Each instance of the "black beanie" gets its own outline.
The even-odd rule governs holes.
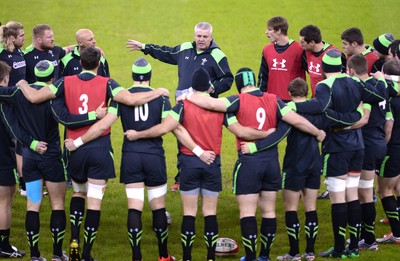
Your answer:
[[[132,68],[132,77],[134,81],[149,81],[151,78],[151,72],[152,68],[145,58],[139,58],[133,63]]]
[[[339,50],[335,49],[329,49],[325,54],[322,59],[322,68],[325,73],[341,72],[342,70],[341,52]]]
[[[255,86],[255,76],[253,72],[250,68],[242,68],[238,70],[235,76],[235,81],[238,92],[240,93],[242,88],[247,86],[250,85]]]
[[[375,49],[375,50],[384,55],[388,55],[389,46],[394,40],[394,38],[392,34],[384,34],[382,35],[381,35],[375,39],[374,38],[373,45]]]
[[[208,90],[210,87],[211,86],[210,77],[209,73],[203,68],[200,68],[195,70],[192,76],[192,87],[194,90],[203,92]]]
[[[47,60],[41,60],[43,61],[39,61],[35,66],[34,71],[37,81],[43,82],[47,82],[54,78],[54,67],[53,63]]]

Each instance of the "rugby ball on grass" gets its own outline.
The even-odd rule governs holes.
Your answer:
[[[218,256],[227,256],[234,255],[239,252],[239,247],[238,243],[234,240],[230,238],[218,238],[217,241],[216,245],[215,254]]]

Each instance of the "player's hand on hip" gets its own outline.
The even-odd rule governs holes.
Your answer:
[[[209,151],[207,150],[205,151],[201,154],[199,158],[205,163],[209,165],[213,163],[215,159],[216,155],[214,151]]]
[[[107,111],[107,107],[103,107],[104,105],[104,100],[95,111],[96,113],[96,117],[97,119],[101,119],[106,115]]]
[[[47,143],[43,141],[39,141],[39,142],[36,147],[35,150],[37,153],[42,154],[46,153],[47,149]]]
[[[316,137],[319,142],[321,142],[325,139],[326,135],[325,131],[321,130],[319,130],[319,133],[317,137]]]
[[[76,150],[77,149],[74,144],[74,140],[72,139],[66,139],[64,142],[65,147],[69,150],[67,151],[71,151],[71,152]]]
[[[247,142],[242,142],[240,143],[241,151],[243,154],[247,154],[251,152],[250,151],[249,146]]]

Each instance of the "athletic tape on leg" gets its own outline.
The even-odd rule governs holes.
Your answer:
[[[328,187],[328,191],[333,192],[341,192],[345,191],[346,187],[346,180],[340,179],[333,177],[328,177],[325,179],[325,183]]]
[[[88,188],[87,197],[95,198],[98,199],[102,200],[103,197],[105,192],[106,184],[104,185],[99,185],[93,184],[88,182]]]
[[[167,184],[165,184],[157,188],[152,189],[147,191],[148,195],[148,197],[149,203],[152,199],[161,197],[165,195],[167,191]]]
[[[358,188],[360,179],[360,178],[359,174],[358,176],[351,176],[349,175],[346,180],[346,188]]]
[[[368,180],[360,179],[359,182],[358,188],[366,189],[369,188],[373,188],[374,184],[374,179]]]
[[[144,187],[140,188],[126,188],[126,194],[128,199],[135,199],[139,200],[144,201]]]
[[[26,186],[27,198],[33,203],[40,203],[42,198],[42,184],[40,179],[38,180],[33,181],[29,182],[26,182]]]

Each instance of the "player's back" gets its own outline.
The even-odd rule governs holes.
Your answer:
[[[119,112],[124,132],[125,131],[131,129],[138,131],[146,130],[160,123],[165,115],[171,108],[170,103],[168,98],[162,96],[140,106],[128,106],[123,104],[119,104]],[[162,146],[163,141],[161,137],[155,137],[157,138],[142,139],[132,142],[124,138],[122,151],[128,151],[157,154],[164,153]],[[131,87],[128,91],[132,93],[145,92],[154,90],[150,86],[137,85]]]
[[[77,75],[64,77],[64,90],[65,102],[68,109],[70,113],[75,114],[84,114],[90,111],[94,111],[103,101],[107,106],[109,97],[107,95],[107,85],[109,78],[97,76],[86,78],[84,74]],[[91,125],[72,130],[67,128],[67,133],[69,138],[75,139],[81,136],[89,129]],[[110,129],[101,135],[104,136],[110,133]]]
[[[182,124],[187,130],[193,139],[199,146],[205,150],[212,150],[218,155],[220,154],[222,141],[222,128],[224,117],[224,113],[215,112],[204,109],[188,101],[184,100],[183,103],[184,116],[183,117]],[[185,147],[181,146],[181,151],[185,154],[192,155],[193,153]],[[176,106],[182,105],[181,103]]]

